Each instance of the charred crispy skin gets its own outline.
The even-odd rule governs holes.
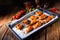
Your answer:
[[[54,17],[55,16],[51,15],[49,16],[44,20],[42,20],[46,23],[53,19]]]
[[[26,19],[22,21],[23,24],[27,24],[28,23],[28,19]]]
[[[46,14],[43,14],[38,18],[42,20],[46,18],[47,17]]]
[[[39,16],[43,13],[40,11],[39,11],[35,13],[37,14],[35,15]]]
[[[16,28],[21,30],[23,26],[20,24],[16,24]]]
[[[36,16],[31,16],[30,19],[33,20],[39,18]]]
[[[35,29],[39,27],[40,25],[41,27],[41,22],[37,22],[37,23],[33,25],[34,30]]]
[[[52,15],[50,17],[49,15],[46,19],[46,22],[48,22],[55,17]]]
[[[24,31],[25,34],[29,33],[33,28],[31,27],[33,26],[28,26]]]

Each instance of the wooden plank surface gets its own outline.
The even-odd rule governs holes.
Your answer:
[[[53,24],[49,27],[47,27],[47,31],[46,40],[60,40],[60,19],[59,17],[58,21]],[[55,7],[59,10],[58,12],[57,10],[58,15],[59,13],[60,15],[60,3],[56,3]]]
[[[32,37],[30,37],[32,38],[28,40],[60,40],[60,19],[59,17],[58,21],[53,24],[49,26],[47,26],[47,28],[41,31],[40,31]],[[12,31],[8,29],[5,24],[7,23],[10,21],[12,16],[16,14],[12,13],[10,14],[5,16],[1,16],[0,19],[0,25],[4,24],[3,26],[0,26],[0,40],[18,40],[15,35],[11,32]],[[59,9],[60,11],[60,6],[59,5],[54,5]]]
[[[6,27],[6,24],[10,22],[12,18],[12,16],[16,14],[17,13],[12,13],[4,16],[0,16],[0,40],[2,40],[6,33],[9,29]]]
[[[1,39],[4,40],[18,40],[14,34],[8,29],[3,38]]]
[[[48,28],[41,31],[31,38],[31,40],[59,40],[59,37],[60,33],[59,35],[60,31],[60,18],[58,21],[51,25],[47,27]],[[10,30],[8,29],[3,38],[3,40],[18,40]],[[45,35],[45,33],[46,33],[46,34]]]
[[[39,32],[32,37],[29,37],[31,38],[27,40],[45,40],[45,30],[43,30]],[[18,40],[16,36],[11,32],[12,31],[8,29],[4,36],[3,36],[2,40]]]
[[[59,40],[59,30],[60,26],[59,28],[60,24],[60,19],[55,23],[51,25],[51,26],[47,28],[47,32],[46,39],[49,40]]]
[[[0,28],[0,40],[2,40],[2,39],[5,34],[7,30],[6,26],[4,24],[4,26]]]

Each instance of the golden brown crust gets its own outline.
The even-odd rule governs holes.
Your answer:
[[[33,20],[39,18],[36,16],[30,16],[30,19]]]
[[[24,33],[27,34],[28,33],[33,29],[32,26],[28,26],[26,29],[25,31],[24,29]]]
[[[27,24],[28,23],[28,19],[26,19],[22,21],[23,24]]]
[[[38,18],[42,20],[46,18],[47,17],[46,14],[43,14]]]
[[[31,20],[31,24],[30,22],[31,25],[37,22],[36,18],[35,20]]]
[[[39,11],[35,13],[37,14],[35,15],[39,16],[43,13],[40,11]]]
[[[41,22],[37,22],[37,23],[33,25],[34,30],[35,29],[39,27],[40,25],[41,27]]]
[[[16,28],[21,30],[23,26],[20,24],[16,24]]]
[[[46,21],[48,22],[55,17],[52,15],[50,17],[49,15],[47,19],[46,17]]]

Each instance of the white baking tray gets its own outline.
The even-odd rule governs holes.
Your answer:
[[[27,38],[28,37],[32,34],[36,32],[42,28],[43,28],[48,25],[53,23],[54,22],[58,19],[58,15],[54,13],[48,11],[44,9],[40,8],[41,9],[36,9],[33,11],[29,13],[17,20],[13,21],[9,23],[8,22],[8,26],[17,37],[17,38],[22,40],[23,39]],[[50,15],[54,15],[55,16],[52,20],[45,24],[44,24],[36,29],[34,30],[33,30],[27,34],[23,34],[25,33],[21,30],[17,30],[15,26],[16,23],[21,23],[22,19],[23,21],[24,19],[30,17],[28,16],[35,15],[33,14],[37,11],[41,11],[48,16]]]

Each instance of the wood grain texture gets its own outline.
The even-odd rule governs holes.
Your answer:
[[[8,29],[5,35],[4,36],[3,40],[18,40],[14,34]]]
[[[46,27],[48,28],[46,28],[41,31],[37,32],[34,36],[30,37],[31,38],[27,40],[60,40],[60,17],[55,23],[49,26]],[[17,13],[12,13],[10,14],[9,14],[5,16],[1,16],[0,19],[0,25],[2,25],[4,26],[0,26],[0,40],[18,40],[16,36],[11,32],[12,31],[8,29],[10,28],[7,28],[5,24],[6,24],[11,20],[12,16],[16,14]],[[54,6],[60,10],[60,6],[58,5],[56,5]],[[60,11],[59,12],[60,14]],[[3,25],[3,24],[4,24],[5,25]]]
[[[0,40],[2,40],[2,39],[5,34],[7,30],[7,28],[4,24],[4,26],[0,28]]]
[[[47,40],[59,40],[59,25],[60,27],[59,23],[60,25],[60,20],[59,20],[53,24],[49,27],[47,29],[47,35],[46,36]]]

